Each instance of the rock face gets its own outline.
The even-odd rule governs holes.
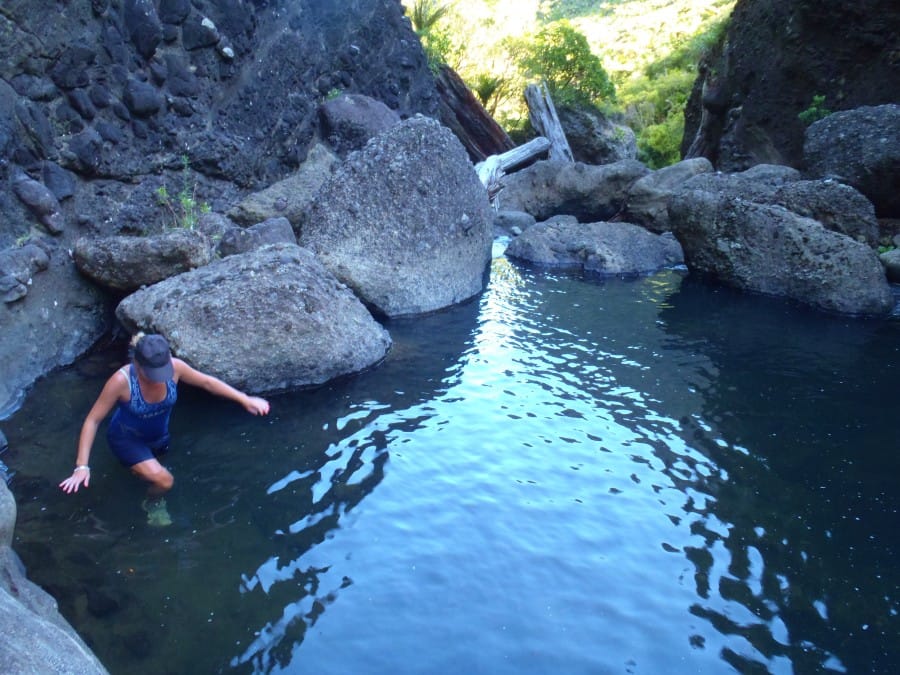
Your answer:
[[[898,67],[896,33],[900,20],[900,4],[893,0],[738,0],[731,18],[724,49],[704,63],[685,111],[685,133],[682,148],[685,157],[706,156],[720,171],[741,171],[757,163],[784,164],[801,167],[804,126],[797,115],[810,107],[815,96],[825,96],[824,106],[833,112],[897,102]]]
[[[361,371],[383,359],[391,344],[390,338],[351,291],[333,277],[308,250],[292,244],[274,244],[250,253],[231,256],[139,291],[124,299],[117,308],[118,319],[131,331],[159,332],[168,338],[174,354],[199,369],[249,392],[271,392],[318,384],[345,374]]]
[[[430,118],[416,117],[396,126],[371,141],[362,151],[352,154],[325,184],[313,203],[300,236],[300,243],[314,250],[328,269],[378,312],[389,317],[428,312],[456,304],[482,291],[492,243],[492,215],[486,194],[460,142],[448,130]]]
[[[59,366],[72,363],[99,339],[112,325],[112,303],[101,291],[78,273],[67,252],[54,240],[39,239],[34,243],[0,252],[0,288],[5,289],[4,300],[0,309],[0,420],[17,408],[25,391],[38,376]]]
[[[402,116],[438,110],[434,84],[418,42],[396,0],[351,0],[337,4],[312,0],[266,3],[243,0],[160,4],[146,0],[76,3],[59,12],[50,0],[12,0],[5,3],[1,22],[7,48],[0,53],[0,77],[14,88],[13,134],[3,155],[31,172],[36,162],[52,161],[80,175],[117,177],[144,174],[167,167],[168,157],[189,153],[192,164],[203,172],[246,186],[271,183],[296,168],[305,157],[318,128],[318,104],[329,91],[342,90],[373,97]],[[212,127],[204,122],[214,116]]]
[[[884,105],[875,107],[864,107],[834,114],[814,123],[807,129],[804,142],[804,161],[807,172],[814,177],[831,178],[854,187],[875,204],[878,217],[900,218],[900,105]],[[898,66],[898,81],[900,81],[900,66]]]
[[[52,597],[27,579],[20,561],[11,548],[16,517],[15,501],[4,480],[0,480],[0,630],[4,638],[0,642],[0,660],[6,673],[54,673],[70,675],[102,675],[108,672],[58,612],[56,602]]]
[[[557,267],[577,267],[589,272],[605,275],[634,275],[652,273],[666,267],[683,263],[683,255],[680,244],[670,235],[656,235],[639,226],[621,222],[610,223],[606,222],[583,224],[567,222],[549,222],[534,225],[512,241],[506,250],[508,256],[538,264]]]
[[[159,234],[172,220],[156,201],[161,187],[175,200],[182,194],[223,214],[253,191],[293,178],[284,189],[291,197],[273,191],[234,213],[245,226],[283,215],[298,229],[301,216],[336,158],[312,149],[324,138],[319,108],[331,91],[362,95],[378,101],[401,118],[438,112],[438,94],[422,48],[397,0],[348,0],[339,3],[305,0],[264,2],[252,0],[131,0],[58,3],[53,0],[3,0],[0,15],[0,291],[0,418],[14,409],[24,390],[38,377],[86,352],[113,325],[110,300],[76,271],[70,254],[79,238]],[[316,160],[304,177],[296,174],[308,156]]]
[[[758,203],[716,192],[686,187],[671,200],[669,214],[674,233],[683,246],[686,264],[692,272],[709,276],[733,287],[789,298],[824,310],[849,314],[885,315],[893,309],[894,301],[884,270],[873,249],[845,235],[825,229],[820,222],[797,214],[779,205]]]

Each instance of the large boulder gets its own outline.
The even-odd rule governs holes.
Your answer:
[[[222,257],[248,252],[270,244],[283,243],[297,244],[296,235],[288,219],[283,217],[274,217],[246,228],[234,227],[226,229],[221,235],[216,248],[216,254]]]
[[[718,192],[686,188],[675,195],[670,203],[669,214],[674,234],[683,246],[686,264],[691,271],[712,277],[728,285],[747,290],[789,298],[825,310],[849,314],[884,315],[891,311],[894,301],[884,270],[872,248],[843,234],[828,230],[815,220],[801,216],[779,205],[761,204]]]
[[[638,224],[653,232],[662,233],[670,230],[668,218],[668,203],[673,193],[677,190],[689,179],[696,175],[713,171],[712,165],[706,158],[693,158],[652,172],[637,180],[628,190],[625,217],[628,221]]]
[[[813,218],[829,229],[849,236],[872,245],[876,245],[878,238],[878,224],[872,204],[862,195],[854,189],[830,179],[804,180],[800,172],[789,167],[774,165],[759,164],[743,172],[731,174],[717,173],[702,173],[682,183],[682,189],[707,191],[764,204],[776,204],[784,207],[799,215]]]
[[[341,160],[334,153],[323,145],[317,144],[310,151],[306,159],[299,169],[287,177],[260,191],[250,194],[229,210],[228,214],[230,218],[240,225],[250,226],[269,219],[282,216],[288,219],[295,228],[299,229],[304,214],[318,191]]]
[[[419,115],[396,126],[372,140],[361,151],[351,154],[321,189],[311,207],[300,236],[300,243],[314,250],[325,266],[379,313],[389,316],[418,314],[441,309],[472,297],[482,291],[492,246],[492,214],[485,189],[480,182],[461,143],[443,125]]]
[[[607,275],[631,275],[651,273],[684,262],[680,244],[670,235],[656,235],[637,225],[621,222],[602,222],[583,224],[561,221],[536,224],[511,241],[506,250],[507,256],[537,264],[558,267],[577,267],[589,272]]]
[[[382,360],[390,346],[390,337],[348,288],[327,271],[309,250],[290,244],[276,244],[254,251],[217,260],[204,267],[171,278],[130,295],[119,304],[115,314],[129,331],[159,332],[168,338],[174,354],[201,370],[214,375],[239,388],[253,392],[270,392],[320,384],[339,376],[361,371]]]
[[[572,215],[582,222],[596,222],[609,220],[620,212],[625,205],[627,192],[637,180],[649,173],[649,169],[637,160],[625,160],[601,166],[590,165],[579,162],[565,162],[554,160],[541,160],[524,169],[502,177],[503,189],[498,198],[502,209],[527,212],[541,222],[555,215]]]
[[[817,178],[831,178],[856,188],[873,203],[878,216],[888,218],[900,218],[900,105],[892,104],[873,107],[864,107],[844,112],[835,113],[814,123],[807,129],[803,146],[805,167],[810,175]]]
[[[51,673],[63,675],[103,675],[108,672],[72,628],[59,613],[56,602],[51,596],[27,579],[22,563],[11,548],[16,516],[15,501],[4,480],[0,480],[0,634],[4,635],[0,643],[0,661],[4,673]]]
[[[637,158],[637,143],[635,133],[630,127],[613,122],[595,108],[559,106],[557,110],[560,122],[575,160],[583,163],[597,165],[609,164],[624,160],[633,160]]]
[[[199,231],[178,228],[159,235],[144,237],[121,236],[94,238],[81,238],[76,241],[73,256],[77,267],[80,272],[102,287],[122,293],[127,293],[206,264],[212,259],[212,244],[206,236]]]
[[[368,140],[387,130],[401,121],[399,114],[381,102],[366,96],[354,94],[342,94],[323,103],[320,107],[323,134],[330,145],[342,158],[352,151],[362,149]]]

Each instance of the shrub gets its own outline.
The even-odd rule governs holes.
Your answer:
[[[194,229],[200,216],[210,211],[208,203],[197,200],[196,194],[197,184],[189,179],[189,161],[187,155],[181,157],[182,165],[182,186],[173,200],[166,186],[160,186],[156,191],[157,204],[167,211],[171,219],[172,228]]]

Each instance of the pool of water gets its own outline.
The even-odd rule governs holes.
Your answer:
[[[490,286],[480,298],[446,312],[387,324],[395,343],[386,361],[369,372],[313,390],[273,397],[270,417],[253,418],[227,402],[184,390],[173,418],[171,527],[148,528],[140,505],[144,491],[97,442],[91,488],[67,497],[54,486],[70,471],[81,420],[122,355],[112,349],[38,382],[17,414],[3,423],[19,514],[15,545],[34,580],[57,597],[61,610],[113,673],[701,673],[891,673],[900,670],[900,595],[897,415],[900,410],[900,321],[849,320],[697,283],[676,270],[645,278],[600,280],[517,268],[501,257],[493,261]]]

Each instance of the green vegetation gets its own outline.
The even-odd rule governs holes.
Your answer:
[[[210,212],[210,206],[205,202],[198,201],[196,197],[196,183],[189,180],[189,158],[184,154],[181,159],[182,165],[182,185],[174,200],[164,185],[159,187],[155,192],[158,205],[164,208],[171,219],[171,227],[193,230],[201,214]]]
[[[683,110],[695,80],[699,61],[722,43],[734,0],[411,0],[406,3],[411,22],[421,38],[434,73],[445,63],[456,70],[493,116],[515,138],[529,125],[523,94],[526,84],[544,79],[555,101],[562,104],[596,107],[613,120],[631,126],[638,138],[639,158],[654,169],[679,161],[684,124]]]
[[[515,57],[520,70],[528,81],[544,81],[555,102],[565,105],[592,105],[602,101],[615,101],[615,89],[599,58],[593,54],[585,36],[576,30],[566,19],[548,24],[536,33],[517,41],[513,40],[507,43],[510,51]]]
[[[811,105],[806,109],[798,114],[798,117],[803,124],[807,126],[831,114],[830,110],[824,106],[825,99],[825,95],[814,95]]]

